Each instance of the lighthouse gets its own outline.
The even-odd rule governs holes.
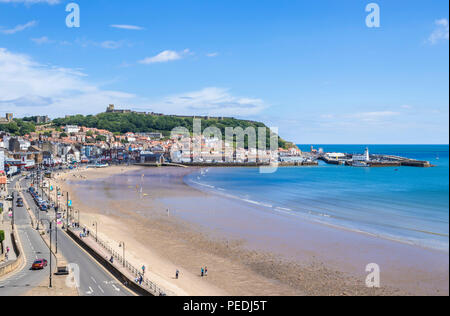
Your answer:
[[[370,161],[370,158],[369,149],[370,148],[366,147],[364,157],[365,155],[365,160],[366,162]]]

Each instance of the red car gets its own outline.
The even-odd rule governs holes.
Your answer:
[[[36,259],[32,265],[32,270],[39,270],[44,269],[47,265],[47,260],[43,259],[38,259],[37,261]]]

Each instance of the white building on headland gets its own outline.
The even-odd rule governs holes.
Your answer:
[[[64,129],[67,134],[76,133],[78,133],[80,129],[78,126],[74,125],[66,125]]]
[[[353,155],[352,157],[352,161],[367,162],[371,161],[370,160],[370,156],[368,147],[367,149],[366,147],[365,153],[362,155]]]
[[[345,153],[341,153],[333,152],[331,153],[326,153],[325,155],[328,159],[337,160],[346,158],[347,155]]]

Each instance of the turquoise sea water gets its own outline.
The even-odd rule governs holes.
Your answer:
[[[373,153],[397,155],[416,159],[430,161],[437,166],[433,168],[402,167],[398,168],[359,168],[321,164],[317,167],[293,167],[279,168],[275,174],[261,174],[257,168],[210,168],[197,174],[190,175],[184,180],[189,184],[204,190],[241,199],[245,203],[256,204],[283,215],[303,217],[307,220],[316,221],[335,226],[363,232],[385,238],[449,252],[449,145],[373,145],[368,148]],[[366,146],[352,145],[320,145],[326,152],[362,153]],[[302,150],[309,151],[310,146],[299,145]]]

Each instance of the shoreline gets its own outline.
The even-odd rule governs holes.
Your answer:
[[[405,245],[422,249],[426,251],[433,251],[445,253],[450,253],[448,248],[442,248],[427,246],[410,241],[385,235],[369,232],[356,228],[346,227],[346,226],[318,220],[311,219],[286,211],[291,211],[290,209],[284,210],[271,205],[267,205],[264,203],[251,200],[246,200],[239,196],[230,194],[226,194],[212,186],[196,182],[190,179],[186,180],[187,174],[183,181],[187,184],[186,185],[200,191],[210,194],[218,195],[222,197],[231,199],[257,207],[263,211],[277,213],[278,215],[285,216],[299,217],[303,220],[307,221],[313,225],[322,225],[334,229],[352,233],[366,235],[364,236],[381,239],[386,241],[398,243]],[[435,233],[429,233],[432,234],[447,237],[449,236]],[[200,170],[205,168],[199,168]]]
[[[340,258],[341,254],[337,250],[332,256],[324,255],[327,251],[323,240],[310,247],[303,246],[295,250],[302,254],[296,258],[285,258],[266,249],[260,249],[241,236],[229,236],[207,229],[200,224],[186,218],[185,214],[176,212],[169,219],[164,212],[154,210],[164,207],[160,198],[149,198],[152,215],[126,210],[128,206],[114,200],[112,209],[119,207],[123,210],[118,213],[114,211],[102,211],[80,202],[76,194],[76,182],[100,180],[126,170],[127,174],[144,171],[141,167],[112,167],[100,170],[91,169],[65,174],[63,178],[73,179],[70,184],[71,188],[64,181],[58,180],[70,193],[73,198],[75,207],[81,206],[86,210],[81,213],[82,222],[87,222],[97,219],[103,224],[99,229],[99,235],[115,243],[126,238],[127,248],[137,267],[142,262],[151,262],[153,277],[155,281],[181,295],[383,295],[448,293],[448,288],[439,286],[439,292],[434,291],[432,287],[419,291],[402,286],[400,290],[390,284],[383,289],[367,289],[364,285],[364,266],[355,274],[355,266],[346,262],[352,260]],[[174,171],[169,168],[160,168],[148,173],[157,183],[162,174],[170,173],[169,177],[172,182],[168,187],[159,180],[156,191],[173,199],[218,199],[211,193],[205,193],[184,183],[185,172]],[[386,251],[385,247],[390,247],[389,242],[381,242],[367,236],[356,238],[354,232],[334,232],[341,240],[343,245],[363,242],[372,248],[381,246]],[[208,267],[221,272],[220,277],[212,273],[206,281],[198,278],[196,269],[202,266],[202,258],[210,263]],[[328,234],[337,228],[329,228],[308,227],[308,231],[302,236],[304,241],[310,241],[308,234],[316,235]],[[171,280],[172,271],[180,267],[185,282]],[[426,273],[421,282],[430,279],[436,281],[430,273]],[[407,254],[403,246],[397,246],[392,249],[400,249]],[[320,223],[310,223],[303,226],[316,226]],[[348,241],[350,237],[358,239],[356,242]],[[414,267],[406,267],[409,271],[414,271]],[[375,249],[379,257],[382,252]],[[185,258],[186,264],[178,257]],[[132,252],[139,251],[139,256]],[[411,283],[407,279],[402,282]],[[196,168],[188,171],[200,170]],[[329,260],[334,256],[336,260]],[[156,243],[161,246],[152,246]],[[413,254],[421,251],[415,250]],[[107,229],[101,229],[106,225]]]

